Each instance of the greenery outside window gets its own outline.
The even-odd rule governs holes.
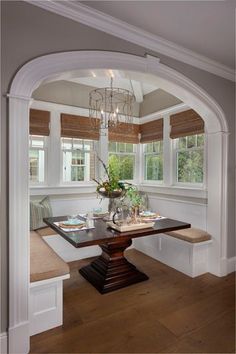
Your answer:
[[[46,141],[47,137],[43,136],[30,135],[29,140],[29,174],[30,184],[44,184],[45,182],[45,170],[46,152],[47,148],[46,145]]]
[[[63,158],[63,182],[77,182],[84,181],[88,182],[95,178],[95,163],[94,144],[94,140],[86,140],[71,138],[61,138]]]
[[[195,134],[197,135],[192,135],[175,139],[174,138],[174,142],[176,161],[176,179],[178,183],[203,184],[204,174],[204,134]]]
[[[109,142],[109,164],[114,172],[115,170],[118,176],[119,176],[120,180],[134,180],[135,168],[135,163],[136,145],[131,143],[113,142]]]
[[[163,180],[163,142],[162,140],[160,141],[156,141],[144,144],[144,164],[145,168],[144,175],[144,179],[147,181],[155,181],[162,182]]]

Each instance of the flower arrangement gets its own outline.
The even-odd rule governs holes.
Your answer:
[[[127,182],[121,182],[116,169],[110,165],[107,167],[103,161],[98,157],[97,157],[103,167],[105,171],[105,180],[99,181],[95,179],[94,180],[97,184],[97,193],[103,197],[108,198],[121,198],[119,201],[119,208],[124,209],[122,210],[129,209],[131,212],[131,219],[134,224],[139,222],[138,216],[140,207],[142,203],[142,199],[137,188],[133,185]],[[117,212],[118,208],[116,205],[115,213],[114,216]]]
[[[104,181],[99,181],[95,179],[94,180],[97,184],[97,193],[104,197],[111,198],[115,198],[120,197],[125,194],[125,184],[119,180],[119,177],[116,173],[110,166],[107,167],[103,161],[97,156],[98,159],[101,163],[102,164],[105,171],[105,176],[106,176]]]

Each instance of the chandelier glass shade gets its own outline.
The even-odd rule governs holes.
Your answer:
[[[121,88],[113,87],[113,80],[111,77],[111,83],[110,87],[100,88],[95,89],[90,92],[89,97],[89,116],[91,124],[91,128],[96,130],[114,128],[118,127],[122,123],[133,123],[133,106],[135,99],[133,93],[126,89]]]

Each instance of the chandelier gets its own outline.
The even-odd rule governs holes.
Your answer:
[[[100,130],[100,134],[102,129],[117,128],[122,123],[133,123],[133,105],[135,101],[135,98],[133,93],[126,89],[118,88],[113,86],[113,77],[111,77],[110,87],[100,88],[95,89],[90,92],[89,97],[89,116],[91,124],[91,128],[95,130]]]

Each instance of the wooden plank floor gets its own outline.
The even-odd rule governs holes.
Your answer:
[[[84,260],[70,263],[71,273],[71,278],[64,282],[64,326],[31,337],[31,353],[163,353],[235,353],[235,273],[230,274],[226,277],[220,278],[208,274],[192,279],[173,269],[135,250],[129,250],[126,254],[127,258],[135,264],[149,276],[150,280],[104,295],[99,294],[76,270],[92,260]]]

